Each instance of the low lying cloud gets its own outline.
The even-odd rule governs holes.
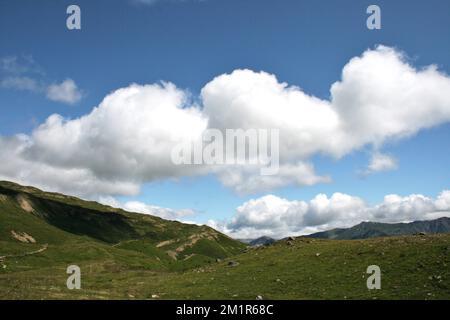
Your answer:
[[[387,195],[382,203],[372,206],[367,205],[361,198],[341,193],[335,193],[330,197],[321,193],[309,201],[292,201],[272,195],[268,195],[260,198],[251,200],[238,207],[234,216],[230,221],[225,222],[209,221],[209,225],[236,238],[245,239],[266,236],[281,238],[288,236],[302,235],[342,227],[349,227],[364,221],[372,221],[392,223],[434,219],[450,215],[450,190],[445,190],[434,199],[419,194],[415,194],[404,197],[397,195]]]
[[[151,205],[138,201],[130,201],[122,203],[112,197],[104,197],[99,199],[101,203],[116,208],[121,208],[127,211],[131,212],[147,214],[169,220],[174,220],[183,221],[186,217],[194,215],[195,213],[193,210],[189,209],[176,210],[172,209],[159,207],[157,206]]]
[[[417,69],[410,65],[403,54],[392,48],[380,46],[352,59],[343,68],[342,79],[331,86],[329,100],[320,99],[304,92],[301,88],[281,82],[272,74],[247,70],[236,70],[229,74],[220,75],[205,85],[199,99],[170,83],[143,85],[134,84],[111,93],[88,114],[76,119],[66,119],[57,114],[52,115],[31,134],[0,139],[3,161],[8,161],[8,165],[0,167],[0,178],[29,183],[64,192],[75,190],[79,196],[136,194],[143,183],[159,180],[214,173],[223,184],[241,193],[267,191],[286,186],[307,186],[331,181],[332,177],[325,173],[316,173],[312,158],[319,154],[337,159],[368,146],[377,151],[368,167],[370,173],[395,169],[397,161],[381,152],[384,142],[407,138],[421,131],[450,121],[450,77],[433,66]],[[273,176],[260,176],[259,168],[240,166],[174,165],[171,160],[171,152],[176,145],[198,141],[207,128],[220,129],[278,129],[280,136],[280,172]],[[67,80],[49,96],[61,101],[71,102],[77,99],[76,84]],[[57,94],[58,89],[66,94]]]

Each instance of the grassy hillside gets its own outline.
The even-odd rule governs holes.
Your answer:
[[[71,291],[65,288],[65,264],[48,264],[52,257],[49,253],[7,261],[16,270],[0,272],[0,298],[72,298],[119,299],[254,299],[259,295],[266,299],[450,299],[450,235],[434,235],[430,236],[411,236],[353,241],[321,240],[299,238],[289,244],[280,242],[268,247],[259,247],[225,260],[182,272],[154,271],[143,257],[130,255],[127,251],[111,251],[98,248],[86,248],[86,259],[81,263],[82,275],[82,290]],[[381,290],[368,290],[366,286],[366,268],[373,264],[380,266],[382,273]],[[67,264],[71,260],[68,252]]]
[[[450,299],[450,234],[427,236],[409,236],[363,240],[344,241],[301,238],[291,241],[281,241],[272,246],[256,248],[231,259],[240,264],[235,267],[229,266],[227,261],[201,270],[197,272],[193,271],[183,275],[175,275],[168,281],[161,283],[163,290],[172,292],[171,298],[194,298],[199,297],[239,299],[254,299],[258,294],[267,299]],[[368,290],[366,286],[367,277],[366,270],[369,265],[378,265],[382,272],[381,290]],[[181,288],[175,292],[169,288]]]
[[[54,193],[47,193],[31,187],[24,187],[8,182],[0,182],[0,257],[6,267],[0,265],[2,272],[11,272],[32,269],[53,264],[80,264],[86,261],[111,259],[119,264],[154,270],[182,270],[199,266],[213,262],[218,258],[224,258],[240,252],[246,246],[206,226],[191,225],[162,219],[154,216],[132,213],[76,198]],[[43,252],[27,257],[15,257],[44,248]],[[11,263],[12,259],[18,262]]]
[[[406,236],[360,240],[329,240],[302,238],[279,241],[270,246],[244,249],[243,245],[209,228],[172,222],[149,216],[130,213],[63,195],[45,193],[36,189],[22,187],[8,183],[0,183],[0,299],[87,299],[254,299],[259,295],[267,299],[450,299],[450,234]],[[366,270],[369,265],[379,265],[382,272],[382,289],[369,291],[366,286]],[[82,276],[82,290],[68,290],[66,268],[72,264],[80,265]]]

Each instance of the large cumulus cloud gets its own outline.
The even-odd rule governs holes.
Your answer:
[[[240,192],[248,193],[291,185],[302,186],[328,182],[333,178],[324,173],[316,174],[312,158],[317,153],[338,159],[355,150],[372,145],[374,154],[369,171],[392,170],[398,165],[394,158],[381,157],[383,144],[387,141],[408,137],[422,130],[450,121],[450,78],[434,66],[418,69],[409,64],[403,54],[392,48],[380,46],[352,59],[343,68],[342,79],[331,86],[329,99],[321,99],[307,94],[301,88],[280,82],[275,75],[247,70],[237,70],[229,74],[220,75],[204,86],[199,99],[191,99],[190,94],[170,83],[143,85],[134,84],[111,93],[88,114],[76,119],[68,119],[56,114],[51,116],[31,134],[0,138],[1,155],[0,178],[32,184],[50,189],[82,195],[135,195],[143,183],[168,178],[215,173],[223,184]],[[199,140],[206,128],[229,129],[280,129],[280,166],[279,175],[260,177],[260,171],[247,166],[175,166],[169,157],[175,145]]]
[[[52,115],[30,135],[23,135],[0,139],[0,146],[3,151],[0,156],[7,165],[0,168],[0,178],[9,179],[41,186],[51,190],[70,192],[81,195],[136,195],[142,183],[158,179],[200,173],[201,168],[176,166],[172,164],[170,156],[172,149],[176,144],[197,139],[206,127],[207,120],[196,107],[187,106],[188,94],[169,83],[142,86],[133,84],[129,87],[117,90],[109,95],[89,114],[77,119],[65,119],[57,114]]]

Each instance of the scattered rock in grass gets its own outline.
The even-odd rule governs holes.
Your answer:
[[[23,243],[36,243],[36,240],[30,235],[24,232],[16,232],[13,230],[11,230],[11,234],[13,238]]]
[[[153,299],[159,299],[160,297],[160,296],[156,294],[152,294],[151,297]]]
[[[441,283],[442,281],[442,276],[440,275],[431,275],[433,276],[429,276],[428,279],[432,281],[437,281],[435,282]]]
[[[315,254],[317,258],[318,257],[322,254],[320,253],[317,253]]]
[[[17,195],[17,200],[21,208],[25,211],[31,213],[35,212],[34,211],[33,207],[30,200],[25,196],[23,195],[19,195],[18,197]]]
[[[174,251],[170,251],[170,250],[166,252],[170,258],[171,257],[173,260],[177,260],[177,253]]]
[[[259,294],[256,298],[256,300],[263,300],[263,297],[260,295]]]
[[[228,266],[233,267],[235,267],[239,265],[239,262],[235,261],[229,261],[228,264]]]

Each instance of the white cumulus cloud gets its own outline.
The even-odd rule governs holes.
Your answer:
[[[382,203],[372,206],[368,205],[361,198],[341,193],[335,193],[330,197],[324,194],[319,194],[309,201],[288,200],[273,195],[269,195],[256,199],[249,200],[236,209],[235,215],[228,221],[223,222],[217,221],[209,221],[209,225],[218,229],[236,238],[246,239],[259,237],[264,235],[279,238],[294,235],[303,235],[339,227],[349,227],[364,221],[375,221],[392,223],[434,219],[450,215],[450,190],[445,190],[434,199],[421,195],[411,195],[403,197],[398,195],[386,195]]]
[[[47,98],[53,101],[55,101],[70,104],[74,104],[82,99],[82,94],[75,82],[71,79],[67,79],[62,82],[58,84],[52,84],[48,86],[47,91]]]
[[[372,155],[371,160],[365,172],[366,174],[370,174],[383,171],[388,171],[397,169],[398,165],[398,161],[393,157],[389,155],[377,152]]]
[[[0,176],[6,179],[24,181],[60,191],[75,189],[83,195],[133,194],[139,192],[140,185],[151,181],[212,173],[225,185],[241,193],[265,191],[290,185],[305,186],[329,182],[332,178],[326,173],[316,173],[313,160],[314,155],[324,155],[338,159],[352,152],[368,146],[377,151],[368,167],[371,172],[391,170],[397,166],[397,160],[381,152],[384,142],[409,137],[421,131],[450,121],[450,78],[434,66],[418,69],[410,65],[403,54],[392,48],[380,46],[352,59],[344,66],[341,79],[331,86],[329,99],[321,99],[307,94],[301,88],[281,82],[272,74],[247,70],[236,70],[229,74],[220,75],[205,85],[199,99],[193,99],[189,93],[170,83],[142,85],[133,84],[110,93],[90,113],[75,119],[66,119],[57,114],[52,115],[29,135],[18,137],[5,137],[1,139],[3,155],[11,164],[0,167]],[[259,168],[243,166],[174,165],[170,159],[174,146],[200,140],[204,131],[209,128],[222,130],[231,129],[278,129],[280,134],[280,170],[276,176],[261,176]],[[76,84],[67,79],[60,85],[56,85],[51,96],[59,101],[72,102],[78,99]],[[86,181],[90,182],[90,188],[82,188]]]

